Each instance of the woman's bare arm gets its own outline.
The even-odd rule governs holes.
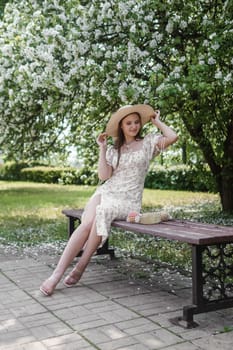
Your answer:
[[[99,152],[98,171],[98,176],[100,180],[104,181],[111,177],[112,173],[112,168],[109,164],[108,165],[106,160],[107,142],[107,134],[105,133],[103,133],[99,135],[97,139],[97,143],[99,146]]]
[[[151,120],[154,125],[161,131],[163,135],[158,142],[158,146],[160,150],[164,150],[166,148],[170,145],[176,142],[178,138],[178,136],[175,131],[160,120],[160,111],[158,110],[156,110],[154,116],[151,117]]]

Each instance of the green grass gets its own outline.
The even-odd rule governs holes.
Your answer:
[[[8,182],[0,181],[0,244],[7,245],[13,244],[19,247],[26,247],[38,244],[65,241],[67,240],[67,220],[61,212],[63,208],[82,208],[85,204],[96,188],[89,186],[80,186],[31,183],[29,182]],[[151,190],[145,189],[143,196],[143,211],[165,209],[171,213],[173,217],[178,218],[192,219],[200,221],[231,225],[233,224],[233,215],[227,216],[221,212],[219,199],[217,194],[159,190]],[[156,260],[158,259],[168,263],[172,263],[177,266],[189,266],[190,262],[190,250],[187,245],[143,236],[121,232],[115,229],[111,237],[111,242],[122,254]]]
[[[67,224],[64,216],[61,212],[63,208],[68,207],[80,208],[84,206],[94,189],[90,187],[78,186],[68,186],[45,184],[30,183],[24,182],[6,182],[0,181],[0,244],[6,244],[13,243],[19,245],[32,245],[44,242],[51,242],[59,240],[65,240],[67,237]]]

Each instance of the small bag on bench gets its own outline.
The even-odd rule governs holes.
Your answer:
[[[172,219],[171,218],[169,214],[163,211],[159,212],[154,212],[140,213],[132,211],[133,212],[129,212],[126,221],[132,223],[150,224],[154,224],[159,223],[163,221],[167,221]]]

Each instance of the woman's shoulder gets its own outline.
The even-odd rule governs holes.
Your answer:
[[[146,143],[154,142],[158,141],[158,140],[161,136],[161,134],[157,133],[151,133],[153,132],[146,134],[144,137],[143,141]]]

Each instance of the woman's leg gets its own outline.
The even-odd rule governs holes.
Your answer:
[[[96,207],[100,202],[101,198],[100,195],[91,198],[85,209],[85,212],[82,219],[82,222],[79,227],[75,230],[70,238],[56,267],[52,274],[48,279],[44,281],[40,288],[41,292],[47,295],[51,295],[53,292],[56,286],[62,277],[65,271],[73,260],[77,255],[83,248],[90,234],[93,223],[95,219]]]
[[[79,261],[69,275],[65,278],[64,282],[65,286],[70,287],[74,286],[79,280],[80,279],[90,260],[93,255],[96,251],[101,242],[102,238],[101,236],[97,236],[96,228],[96,224],[94,220],[91,230],[90,234],[86,243],[84,251]]]

